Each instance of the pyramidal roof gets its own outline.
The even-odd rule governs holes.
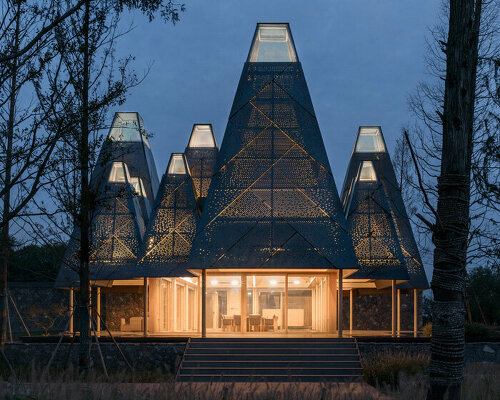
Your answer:
[[[166,172],[163,177],[144,239],[138,263],[139,276],[190,276],[184,269],[189,256],[199,218],[199,214],[188,166],[184,154],[175,153],[171,157]]]
[[[103,170],[109,161],[121,161],[126,163],[130,174],[131,182],[139,196],[139,200],[145,220],[147,220],[159,185],[158,177],[154,159],[146,133],[143,120],[138,112],[117,112],[114,116],[107,138],[101,149],[97,165],[92,177],[95,186],[99,186],[103,180]]]
[[[218,149],[217,145],[211,124],[194,124],[189,141],[184,153],[188,163],[196,197],[200,206],[203,206],[211,181],[213,175],[215,171],[215,165],[218,153]]]
[[[403,200],[398,185],[391,160],[380,127],[359,127],[353,151],[342,190],[342,202],[359,264],[361,269],[350,277],[355,278],[409,280],[397,286],[403,288],[428,289],[428,283]]]
[[[98,205],[91,224],[90,280],[125,279],[132,276],[145,228],[138,199],[130,182],[130,176],[126,163],[109,161],[103,172],[107,178],[106,183],[100,190],[97,200]],[[70,239],[62,265],[59,272],[56,284],[60,286],[71,285],[78,281],[78,273],[79,261],[78,252],[80,247],[79,227],[75,226]]]
[[[208,194],[188,264],[189,268],[357,268],[357,264],[336,188],[302,69],[298,60],[288,24],[258,24],[247,62],[244,66],[217,161],[215,173]]]

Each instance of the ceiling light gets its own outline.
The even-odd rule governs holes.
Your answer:
[[[295,280],[292,282],[296,285],[299,285],[300,284],[300,280]]]
[[[237,285],[240,283],[236,280],[231,280],[231,285]]]
[[[271,280],[269,281],[270,285],[275,286],[277,283],[277,281],[275,280]]]
[[[212,280],[210,281],[211,285],[217,285],[218,283],[218,281],[216,280]]]

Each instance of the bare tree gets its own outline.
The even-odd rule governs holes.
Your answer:
[[[471,179],[474,133],[474,110],[476,95],[476,81],[480,27],[480,20],[482,13],[482,0],[458,0],[450,3],[447,41],[442,43],[446,56],[446,71],[443,112],[441,117],[443,129],[440,176],[438,178],[438,198],[434,221],[430,226],[433,232],[434,254],[434,271],[431,285],[434,297],[432,312],[433,326],[432,330],[429,399],[460,399],[465,343],[464,327],[465,317],[465,305],[464,301],[466,268],[466,255],[469,242],[470,210]]]

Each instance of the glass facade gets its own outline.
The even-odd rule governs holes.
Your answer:
[[[385,152],[385,147],[381,132],[379,127],[361,127],[360,130],[356,146],[356,151],[361,153],[366,152]]]
[[[216,145],[211,125],[207,124],[195,124],[193,128],[189,142],[187,147],[196,148],[209,148],[216,147]]]

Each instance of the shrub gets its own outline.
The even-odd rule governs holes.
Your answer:
[[[424,337],[431,337],[432,335],[432,323],[428,323],[423,326],[422,333]]]
[[[492,332],[491,328],[483,324],[472,322],[473,323],[467,322],[465,324],[465,333],[466,337],[487,337],[491,336]]]
[[[399,386],[399,378],[402,373],[408,376],[414,375],[424,371],[430,361],[430,355],[422,353],[411,353],[400,351],[384,351],[386,352],[374,353],[362,360],[363,374],[366,381],[373,386],[390,386],[393,390]]]

